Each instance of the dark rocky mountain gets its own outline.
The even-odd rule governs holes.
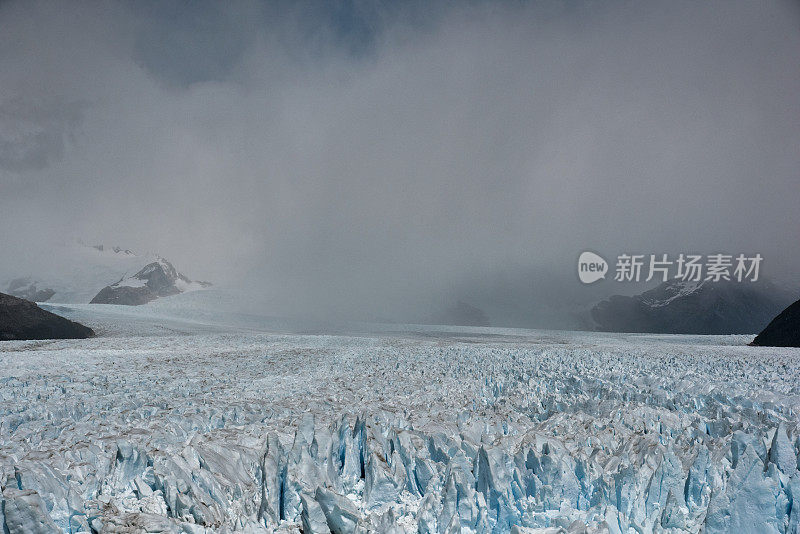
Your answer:
[[[91,337],[95,334],[92,329],[42,309],[33,302],[6,294],[0,293],[0,341],[15,340],[50,339],[79,339]]]
[[[112,285],[104,287],[89,303],[103,304],[141,305],[161,297],[165,297],[181,293],[187,290],[207,287],[212,285],[206,282],[194,282],[179,272],[166,260],[159,258],[158,260],[147,265],[134,275],[128,278],[124,278]]]
[[[787,347],[800,347],[800,300],[798,300],[784,310],[768,324],[764,330],[759,333],[753,341],[751,345],[764,346]]]
[[[38,289],[37,283],[26,277],[11,280],[7,289],[8,294],[34,302],[44,302],[50,299],[56,292],[52,289],[48,288]]]
[[[598,330],[617,332],[702,334],[745,334],[761,331],[777,313],[793,300],[793,296],[768,282],[738,282],[728,281],[712,282],[708,281],[692,282],[672,280],[663,283],[655,288],[632,297],[616,295],[597,304],[591,311],[591,316]]]
[[[109,304],[140,305],[145,304],[159,297],[145,286],[141,287],[119,286],[113,285],[104,287],[90,302],[90,304]]]

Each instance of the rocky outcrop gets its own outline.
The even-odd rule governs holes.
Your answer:
[[[89,303],[99,304],[141,305],[156,299],[181,293],[187,290],[203,288],[212,285],[206,282],[194,282],[176,270],[172,264],[160,257],[158,260],[147,265],[134,275],[128,278],[124,278],[112,285],[104,287]]]
[[[764,346],[789,347],[800,347],[800,299],[785,309],[766,326],[756,337],[751,345]]]
[[[616,332],[694,334],[746,334],[760,331],[782,309],[792,300],[791,295],[767,282],[692,282],[671,280],[639,295],[629,296],[616,295],[597,304],[590,312],[598,330]]]
[[[147,286],[135,287],[114,285],[105,287],[92,299],[91,304],[112,304],[135,305],[141,305],[158,298],[158,295],[152,292]]]
[[[0,341],[13,340],[54,339],[78,339],[91,337],[95,334],[92,329],[42,309],[34,303],[24,299],[0,293]]]

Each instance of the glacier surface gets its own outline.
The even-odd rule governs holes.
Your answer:
[[[121,311],[113,307],[76,307],[60,310],[97,328],[102,336],[88,340],[0,343],[0,524],[5,532],[350,532],[491,533],[799,532],[798,411],[800,404],[800,350],[746,347],[747,336],[655,336],[487,329],[389,327],[377,334],[306,335],[295,333],[266,333],[251,326],[236,328],[183,319],[147,318],[147,310]]]

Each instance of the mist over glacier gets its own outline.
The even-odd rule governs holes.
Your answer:
[[[198,277],[239,289],[249,307],[268,313],[381,320],[419,320],[460,299],[490,311],[499,324],[568,326],[561,307],[589,303],[620,289],[580,287],[572,272],[578,252],[761,252],[766,274],[796,280],[798,211],[800,40],[798,5],[777,1],[755,5],[745,2],[598,3],[343,3],[339,4],[242,2],[228,7],[202,2],[189,7],[168,3],[93,3],[4,2],[0,7],[0,220],[4,265],[56,263],[49,242],[78,238],[162,254]]]

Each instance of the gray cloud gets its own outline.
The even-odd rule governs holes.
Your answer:
[[[260,10],[254,5],[243,3],[235,9],[228,9],[224,4],[216,2],[200,2],[189,4],[174,2],[131,3],[139,22],[133,48],[133,56],[150,74],[170,84],[185,87],[197,83],[226,80],[236,68],[247,48],[251,46],[260,17]]]
[[[134,248],[157,249],[195,276],[248,287],[267,312],[413,319],[461,297],[490,309],[506,324],[539,324],[550,311],[620,289],[608,284],[591,289],[578,286],[572,268],[578,253],[587,248],[612,256],[620,252],[761,252],[772,275],[794,277],[800,221],[800,17],[796,4],[775,1],[754,5],[748,2],[468,3],[450,6],[342,4],[339,10],[312,4],[196,4],[191,14],[158,4],[59,5],[10,2],[0,6],[0,64],[4,107],[17,102],[86,102],[77,127],[52,127],[70,113],[68,104],[56,111],[37,107],[51,141],[29,141],[30,151],[4,144],[24,137],[24,129],[4,127],[0,152],[0,221],[6,226],[24,216],[27,230],[0,238],[19,244],[69,234]]]
[[[84,105],[80,102],[52,102],[32,101],[17,97],[0,102],[0,168],[10,171],[40,170],[61,159],[64,153],[66,144],[73,136],[81,121]]]

